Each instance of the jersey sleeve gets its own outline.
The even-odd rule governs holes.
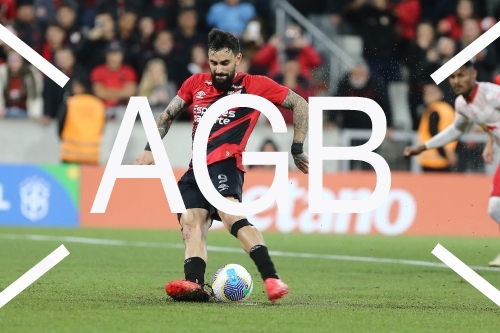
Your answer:
[[[424,143],[425,147],[428,149],[439,148],[444,146],[448,144],[453,141],[457,140],[464,132],[460,130],[453,124],[452,124]]]
[[[194,91],[198,82],[198,75],[193,75],[183,82],[177,93],[178,96],[182,99],[189,104],[191,104],[193,100]]]
[[[462,132],[465,132],[470,122],[470,120],[460,112],[456,112],[456,113],[453,125],[459,130]]]
[[[282,85],[267,77],[258,75],[252,76],[247,76],[246,80],[250,80],[247,84],[248,88],[248,93],[260,96],[266,99],[275,104],[280,105],[282,104],[288,94],[289,88]]]
[[[444,146],[458,139],[465,131],[470,122],[470,121],[465,115],[460,112],[460,106],[456,101],[455,106],[456,110],[455,114],[455,118],[452,124],[451,124],[443,130],[426,142],[424,144],[427,149],[439,148]]]

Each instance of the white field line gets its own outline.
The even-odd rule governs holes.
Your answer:
[[[161,248],[184,249],[184,245],[177,243],[143,242],[92,238],[65,236],[26,235],[18,234],[0,234],[0,239],[23,239],[35,241],[52,241],[70,243],[76,243],[96,245],[139,247]],[[444,268],[450,269],[445,263],[425,261],[398,259],[369,257],[342,255],[305,253],[277,251],[269,251],[271,256],[282,257],[319,259],[346,261],[351,261],[392,264]],[[213,246],[207,246],[208,251],[246,254],[241,248]],[[500,268],[481,266],[468,266],[474,270],[491,271],[496,271],[500,272]]]

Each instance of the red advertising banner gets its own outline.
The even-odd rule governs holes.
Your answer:
[[[308,211],[308,176],[292,170],[289,174],[289,212],[278,212],[276,205],[257,215],[248,217],[249,221],[263,231],[313,233],[407,235],[500,236],[500,226],[487,215],[487,208],[492,179],[487,175],[464,174],[414,174],[402,172],[392,172],[391,191],[383,204],[370,213],[312,214]],[[166,196],[159,179],[117,179],[104,214],[91,214],[90,211],[104,171],[104,167],[83,167],[81,177],[81,213],[80,226],[85,227],[138,228],[179,229],[177,217],[170,209]],[[372,172],[352,172],[348,173],[324,173],[322,199],[329,200],[359,200],[370,196],[376,186],[376,174]],[[249,170],[245,177],[243,200],[247,202],[257,199],[265,193],[273,181],[274,172]],[[173,170],[177,180],[186,170]],[[213,229],[222,229],[222,223],[214,222]]]

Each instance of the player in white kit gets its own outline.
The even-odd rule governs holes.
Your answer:
[[[500,146],[500,86],[489,82],[476,82],[477,73],[470,61],[450,75],[449,80],[453,90],[458,96],[455,101],[455,118],[454,123],[420,146],[414,147],[406,147],[404,151],[404,156],[408,157],[419,154],[425,150],[430,149],[443,147],[448,143],[457,140],[466,130],[469,124],[476,123],[488,134],[488,141],[483,152],[483,158],[487,164],[493,162],[493,142]],[[497,167],[491,190],[488,208],[488,213],[490,217],[500,224],[500,167]],[[489,263],[490,266],[500,267],[500,254],[494,260]]]

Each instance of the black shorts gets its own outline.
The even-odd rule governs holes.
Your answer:
[[[244,172],[237,168],[235,158],[229,158],[209,165],[208,170],[212,183],[219,193],[225,197],[233,197],[242,203],[242,191],[244,179]],[[178,186],[186,209],[195,208],[202,208],[207,210],[212,221],[215,220],[222,221],[217,212],[217,209],[206,200],[198,186],[192,168],[182,176],[178,183]],[[182,214],[177,214],[179,222]]]

